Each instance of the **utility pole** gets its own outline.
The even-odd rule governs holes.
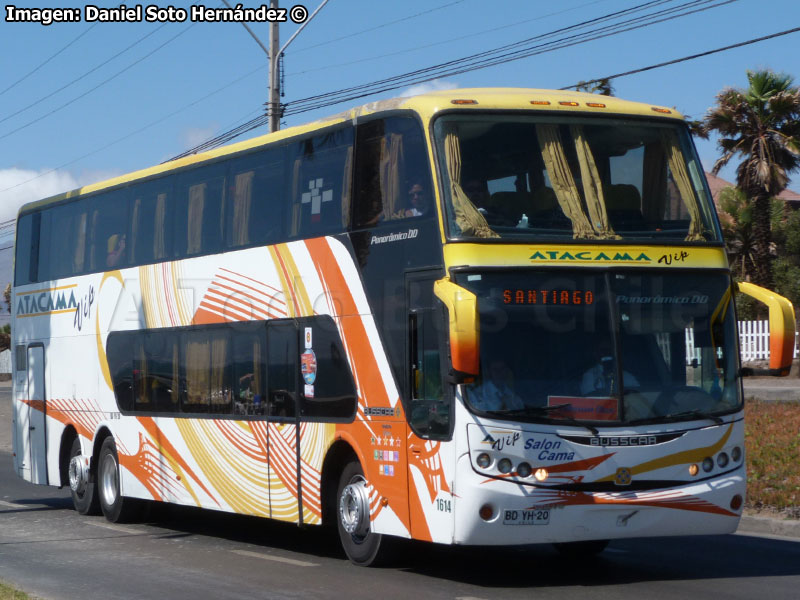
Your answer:
[[[270,29],[269,36],[269,97],[268,104],[269,126],[269,132],[274,132],[279,130],[281,113],[280,104],[280,83],[278,70],[279,58],[280,55],[278,22],[274,21],[269,24]],[[270,0],[270,8],[277,10],[278,6],[278,0]]]

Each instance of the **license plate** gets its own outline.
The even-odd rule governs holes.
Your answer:
[[[531,510],[527,509],[504,510],[503,521],[503,525],[548,525],[550,516],[550,510],[546,509],[535,509]]]

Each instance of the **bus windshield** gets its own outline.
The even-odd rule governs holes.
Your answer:
[[[529,239],[574,239],[718,242],[721,238],[714,219],[702,169],[683,124],[642,119],[480,113],[476,114],[451,114],[438,118],[434,128],[450,238],[503,238],[522,241]]]
[[[463,386],[465,401],[476,412],[504,418],[537,421],[579,420],[610,424],[704,418],[741,408],[741,396],[736,375],[738,365],[734,319],[728,275],[721,273],[587,272],[497,271],[459,273],[457,283],[477,294],[480,317],[480,376],[475,383]]]

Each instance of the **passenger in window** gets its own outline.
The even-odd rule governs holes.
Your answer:
[[[616,363],[612,345],[607,339],[596,343],[594,355],[594,363],[584,374],[581,381],[581,394],[585,396],[614,396],[620,393]],[[630,373],[624,370],[623,375],[625,389],[640,388],[638,380]]]
[[[488,209],[489,200],[490,196],[486,182],[479,179],[468,179],[463,183],[462,188],[470,200],[481,213],[485,214]]]
[[[494,359],[489,364],[479,383],[473,384],[467,387],[469,401],[474,408],[483,411],[517,410],[525,408],[525,402],[514,392],[513,374],[510,368],[500,359]]]
[[[430,209],[430,204],[427,193],[423,185],[419,182],[415,182],[410,187],[408,193],[408,208],[405,209],[404,216],[409,217],[421,216],[427,213]]]
[[[108,252],[106,260],[106,267],[114,267],[120,265],[123,261],[125,253],[126,243],[126,238],[125,234],[113,234],[108,239],[107,246]]]

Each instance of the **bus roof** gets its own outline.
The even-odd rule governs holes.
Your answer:
[[[660,106],[623,100],[614,97],[573,91],[524,88],[463,88],[433,91],[410,97],[400,97],[372,102],[308,123],[259,136],[240,142],[136,171],[26,204],[18,212],[23,213],[49,204],[164,173],[194,164],[222,157],[293,137],[376,113],[395,110],[413,110],[426,119],[442,111],[457,109],[468,110],[536,110],[548,112],[567,112],[587,114],[608,114],[642,116],[683,120],[684,116],[674,109]]]

